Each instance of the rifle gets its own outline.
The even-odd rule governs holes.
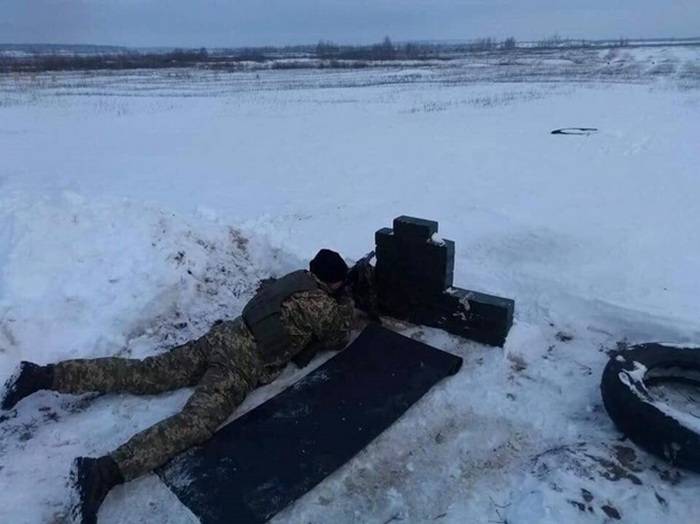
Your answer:
[[[357,308],[364,311],[368,314],[369,319],[375,322],[381,322],[379,312],[379,305],[374,272],[374,267],[370,264],[375,255],[375,251],[371,251],[356,262],[349,270],[346,278],[344,287],[348,288]]]
[[[356,262],[348,271],[347,276],[345,281],[345,285],[349,285],[351,286],[358,283],[362,278],[364,273],[366,273],[368,267],[372,267],[370,263],[375,256],[375,251],[373,250],[368,253],[358,260]]]

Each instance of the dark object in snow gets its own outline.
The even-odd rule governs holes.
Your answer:
[[[608,517],[616,520],[620,520],[622,517],[619,511],[614,507],[610,505],[602,505],[601,509]]]
[[[453,287],[455,245],[453,241],[436,238],[438,222],[402,216],[394,220],[393,229],[385,228],[376,232],[376,281],[381,312],[386,315],[441,329],[457,335],[490,345],[503,346],[513,321],[514,300]]]
[[[618,428],[635,443],[647,451],[676,465],[700,473],[700,434],[696,431],[700,426],[700,419],[688,413],[674,416],[650,395],[646,386],[656,382],[683,382],[700,386],[700,349],[671,347],[656,342],[635,346],[628,350],[618,352],[611,357],[603,373],[601,385],[602,398],[607,412]]]
[[[353,457],[392,424],[436,383],[460,370],[462,359],[375,325],[369,325],[348,348],[283,392],[219,430],[209,442],[176,458],[157,472],[178,498],[205,524],[229,522],[248,524],[264,522],[309,490]]]
[[[556,129],[551,132],[552,135],[590,135],[598,132],[598,128],[563,128],[561,129]]]
[[[561,331],[560,331],[556,333],[555,338],[561,342],[565,342],[564,343],[572,341],[574,338],[574,336],[568,333]]]
[[[42,366],[26,361],[22,361],[16,370],[5,384],[0,393],[0,408],[4,410],[10,410],[22,399],[38,391],[51,388],[53,377],[53,366]]]
[[[71,516],[74,522],[82,524],[96,524],[98,511],[106,496],[113,487],[125,481],[115,461],[109,455],[98,458],[78,457],[74,461],[70,476],[70,481],[72,493],[72,499]]]

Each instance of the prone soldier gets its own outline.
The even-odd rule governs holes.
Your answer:
[[[79,457],[75,460],[69,477],[75,499],[70,514],[75,523],[96,524],[99,507],[110,490],[118,484],[132,480],[156,468],[190,447],[206,442],[253,388],[273,380],[291,360],[301,366],[307,364],[319,350],[340,350],[348,343],[353,321],[354,303],[347,286],[348,267],[338,253],[323,248],[311,262],[309,271],[300,270],[279,278],[265,281],[245,307],[241,316],[233,320],[217,322],[204,336],[159,355],[142,360],[115,358],[69,360],[41,366],[30,362],[22,362],[0,396],[0,408],[7,410],[13,408],[20,400],[41,389],[76,394],[89,392],[146,394],[150,395],[185,387],[194,387],[194,392],[180,412],[144,430],[110,453],[99,458]]]

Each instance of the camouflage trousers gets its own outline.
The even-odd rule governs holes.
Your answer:
[[[216,324],[205,336],[162,354],[142,360],[117,358],[105,358],[63,361],[55,365],[53,390],[66,393],[104,392],[112,393],[155,394],[186,387],[195,387],[194,391],[182,411],[137,434],[109,455],[116,461],[126,481],[140,476],[165,463],[175,455],[210,438],[217,429],[258,383],[263,371],[256,349],[255,340],[241,319]]]

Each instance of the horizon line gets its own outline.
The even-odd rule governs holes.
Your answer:
[[[312,47],[321,42],[350,46],[366,46],[380,43],[383,39],[388,37],[395,44],[426,44],[445,45],[465,43],[471,43],[489,38],[499,42],[512,37],[500,38],[489,36],[484,36],[468,39],[417,39],[395,40],[388,36],[371,42],[357,43],[348,43],[341,41],[335,41],[331,39],[320,39],[313,43],[285,44],[233,45],[161,45],[153,44],[149,45],[117,44],[50,42],[0,42],[0,46],[4,47],[9,46],[84,47],[96,47],[134,49],[239,49],[272,48],[303,47]],[[623,40],[630,42],[635,41],[649,42],[660,41],[687,41],[700,40],[700,35],[679,37],[634,37],[620,36],[609,38],[577,38],[558,35],[552,35],[536,39],[516,39],[516,42],[525,43],[533,43],[556,38],[563,42],[572,41],[603,42],[613,42]]]

